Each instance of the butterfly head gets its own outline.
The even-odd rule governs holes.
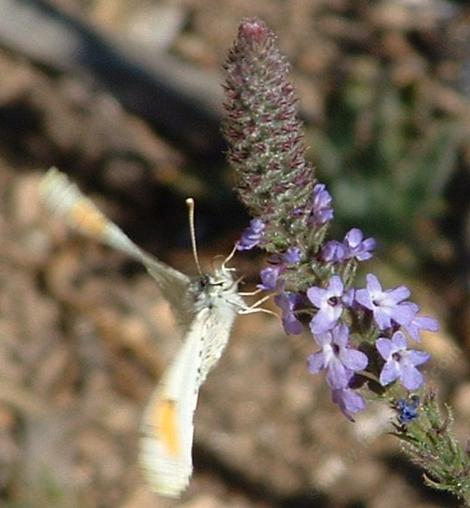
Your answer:
[[[220,267],[212,273],[204,273],[193,278],[189,286],[189,294],[197,311],[206,307],[212,307],[219,298],[225,297],[229,294],[237,294],[237,283],[233,279],[231,271],[226,268]]]

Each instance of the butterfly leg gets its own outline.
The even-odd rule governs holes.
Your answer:
[[[258,294],[264,290],[260,288],[257,289],[253,291],[245,292],[239,292],[238,294],[241,296],[254,296]]]
[[[226,267],[227,263],[232,260],[234,256],[237,251],[237,244],[235,244],[232,250],[222,263],[221,266],[222,270],[230,270],[232,269]]]
[[[268,300],[273,296],[273,294],[269,294],[258,300],[253,304],[249,306],[241,308],[238,312],[238,314],[249,314],[256,313],[260,312],[272,315],[279,318],[278,314],[268,309],[260,308],[260,304],[261,305]]]

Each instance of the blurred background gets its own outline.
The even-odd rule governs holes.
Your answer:
[[[39,207],[37,186],[43,172],[53,164],[71,176],[89,196],[141,246],[185,273],[194,273],[184,197],[195,196],[201,261],[207,267],[215,255],[228,253],[249,218],[236,199],[220,133],[222,110],[222,65],[242,17],[260,15],[278,35],[280,48],[290,60],[311,159],[333,195],[337,221],[332,233],[339,239],[353,225],[378,239],[380,260],[366,268],[379,274],[387,287],[404,283],[412,289],[413,300],[442,323],[441,332],[426,337],[422,346],[434,355],[426,373],[433,387],[454,407],[456,433],[463,443],[469,437],[470,387],[468,364],[470,349],[470,11],[468,2],[447,0],[257,0],[0,0],[0,505],[9,508],[50,507],[127,508],[179,506],[187,508],[245,507],[282,508],[325,507],[372,508],[459,506],[454,499],[424,487],[420,471],[400,454],[397,440],[387,435],[390,411],[375,403],[351,425],[331,403],[325,381],[306,372],[306,356],[315,349],[310,337],[284,337],[277,321],[267,316],[249,316],[239,319],[227,352],[202,389],[196,416],[195,472],[192,483],[180,502],[157,499],[144,483],[136,463],[140,417],[155,383],[181,343],[168,308],[144,270],[119,254],[77,236]],[[234,261],[252,285],[263,260],[251,253]]]

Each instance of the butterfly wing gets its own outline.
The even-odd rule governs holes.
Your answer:
[[[188,326],[193,317],[194,313],[184,305],[190,280],[186,275],[161,262],[141,249],[129,239],[121,229],[111,221],[94,205],[92,201],[84,196],[76,185],[71,182],[66,175],[62,173],[55,168],[51,168],[46,174],[40,185],[40,196],[50,209],[58,215],[64,217],[69,225],[86,236],[99,241],[122,252],[143,263],[150,274],[155,280],[163,295],[171,305],[177,321],[185,327]]]
[[[206,307],[199,311],[189,329],[182,347],[157,388],[145,412],[142,425],[142,434],[140,460],[147,479],[155,492],[170,497],[178,497],[188,484],[192,473],[193,416],[196,406],[200,386],[221,355],[228,341],[230,332],[236,313],[232,305],[226,302],[221,302],[218,306]]]
[[[207,331],[207,317],[208,309],[203,309],[196,316],[188,331],[183,344],[175,359],[163,376],[145,411],[142,426],[142,432],[140,460],[146,476],[153,490],[162,495],[176,497],[185,489],[189,482],[192,471],[193,416],[197,401],[200,383],[199,379],[203,352],[204,335]]]

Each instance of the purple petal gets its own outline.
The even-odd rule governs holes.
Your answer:
[[[416,316],[407,324],[403,325],[408,333],[414,340],[419,342],[421,339],[420,335],[420,331],[423,330],[434,332],[439,331],[439,325],[438,321],[428,316]]]
[[[376,347],[383,359],[388,360],[396,350],[396,349],[392,341],[386,338],[378,338],[376,341]]]
[[[237,243],[237,250],[241,251],[244,250],[249,250],[253,248],[258,245],[262,238],[264,233],[265,225],[261,219],[256,218],[250,221],[250,225],[244,231],[240,239]]]
[[[405,325],[405,326],[411,322],[415,316],[415,312],[413,308],[405,303],[401,304],[397,304],[392,310],[392,319],[397,323],[401,325]]]
[[[371,237],[370,237],[363,241],[363,245],[365,249],[366,250],[368,251],[375,250],[377,244],[375,239]]]
[[[327,290],[330,295],[334,296],[338,296],[342,295],[344,288],[343,282],[342,281],[340,277],[336,275],[335,275],[330,278],[329,285]]]
[[[389,309],[385,308],[378,307],[374,307],[373,310],[374,319],[376,322],[380,330],[384,330],[391,327],[391,320],[390,313]]]
[[[326,332],[313,335],[315,340],[319,346],[323,347],[332,343],[333,339],[331,332]]]
[[[363,239],[363,235],[362,231],[356,228],[351,229],[345,237],[344,242],[347,252],[346,256],[349,258],[354,258],[359,261],[369,260],[372,256],[372,251],[375,247],[375,240],[372,238]]]
[[[308,369],[310,373],[315,374],[319,373],[324,367],[325,366],[324,361],[324,356],[323,352],[319,351],[308,356]]]
[[[424,380],[422,374],[413,365],[409,364],[403,364],[401,370],[401,381],[404,387],[410,390],[415,390],[419,388],[423,384]]]
[[[321,252],[321,258],[326,262],[338,263],[345,260],[346,250],[343,244],[335,240],[331,240],[326,243]]]
[[[303,331],[303,326],[301,322],[292,314],[287,314],[282,317],[282,321],[283,327],[286,333],[290,335],[300,335]]]
[[[320,224],[324,224],[329,221],[333,219],[334,213],[332,209],[330,208],[324,208],[315,213],[315,217],[318,223]]]
[[[275,302],[282,310],[282,324],[286,333],[296,335],[302,333],[303,329],[301,322],[297,318],[294,311],[300,299],[299,294],[291,292],[282,291],[275,298]]]
[[[333,313],[329,313],[321,311],[318,311],[316,315],[312,319],[310,322],[310,329],[314,335],[321,334],[332,329],[336,323],[339,316],[335,317]]]
[[[334,358],[330,361],[328,365],[327,380],[328,385],[333,389],[344,388],[347,386],[351,378],[351,373],[344,366],[339,359]]]
[[[328,206],[331,204],[332,198],[328,191],[326,189],[326,185],[324,184],[316,184],[313,190],[316,202],[316,204],[323,207]]]
[[[343,364],[349,369],[353,371],[359,371],[365,369],[368,363],[368,359],[366,355],[358,350],[350,349],[344,349],[340,354],[340,358]]]
[[[432,356],[428,353],[423,351],[411,350],[408,353],[407,357],[409,361],[412,365],[417,366],[426,363],[431,357]]]
[[[439,322],[435,319],[429,316],[419,316],[415,318],[414,322],[415,326],[427,331],[436,332],[439,330]]]
[[[349,330],[347,326],[345,324],[341,323],[335,327],[332,333],[333,337],[333,341],[334,343],[342,348],[346,347],[348,343],[349,335]]]
[[[403,333],[399,331],[398,331],[393,334],[393,335],[391,340],[394,346],[396,352],[397,351],[402,350],[406,350],[407,346],[407,342],[405,337]]]
[[[372,258],[373,256],[374,255],[370,252],[365,251],[363,252],[356,253],[354,257],[359,261],[366,261]]]
[[[307,296],[310,301],[315,307],[320,308],[324,300],[324,298],[326,293],[325,289],[323,289],[315,286],[310,288],[307,291]]]
[[[382,288],[380,283],[377,277],[373,274],[367,274],[366,278],[367,280],[367,289],[371,292],[382,292]]]
[[[333,211],[330,207],[332,199],[330,193],[326,189],[325,184],[316,184],[313,190],[313,202],[312,213],[314,221],[319,224],[323,224],[333,218]]]
[[[374,309],[374,305],[372,301],[371,296],[368,289],[359,289],[355,291],[355,293],[354,298],[356,302],[368,309],[372,310]]]
[[[400,286],[398,287],[387,291],[387,295],[397,303],[402,301],[408,298],[411,294],[409,289],[405,286]]]
[[[356,290],[353,288],[351,288],[344,292],[342,298],[342,303],[347,307],[352,307],[353,304],[355,300],[355,294]]]
[[[261,280],[261,284],[258,284],[257,287],[264,290],[269,291],[275,290],[277,288],[277,284],[279,276],[282,270],[282,265],[275,265],[273,266],[269,266],[261,270],[260,275]]]
[[[361,230],[357,228],[353,228],[345,235],[345,239],[349,246],[353,248],[359,245],[361,242],[363,238],[363,234]]]
[[[316,184],[313,189],[313,197],[312,216],[315,223],[321,224],[325,223],[333,218],[333,211],[331,207],[330,207],[332,199],[324,184]]]
[[[353,390],[349,388],[342,389],[334,390],[332,392],[332,401],[338,405],[345,416],[351,420],[353,420],[352,415],[356,413],[365,409],[365,402],[363,398],[360,394]]]
[[[380,383],[385,386],[391,383],[400,377],[401,373],[398,362],[392,360],[388,360],[385,364],[380,374]]]

